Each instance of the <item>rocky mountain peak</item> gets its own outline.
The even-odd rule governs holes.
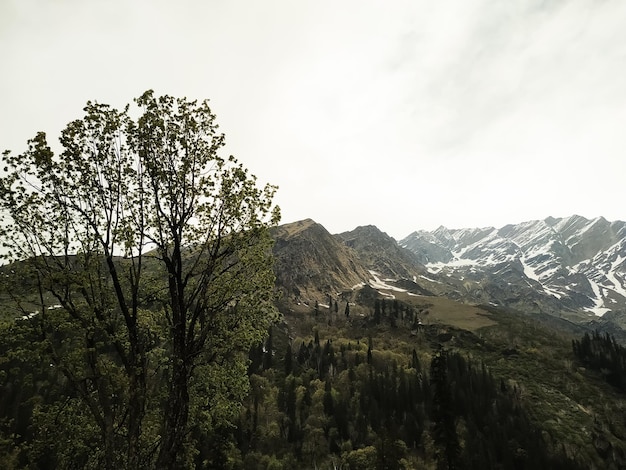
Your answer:
[[[272,235],[275,241],[273,251],[275,258],[275,270],[277,278],[277,285],[282,289],[284,294],[297,300],[310,301],[325,299],[328,294],[335,294],[356,285],[367,281],[371,275],[352,250],[332,235],[321,225],[310,219],[306,219],[273,228]]]
[[[470,303],[492,304],[529,312],[547,313],[577,322],[610,321],[626,327],[626,222],[609,221],[602,217],[590,219],[576,215],[564,218],[552,217],[495,227],[451,229],[442,226],[433,231],[418,230],[398,242],[374,225],[366,225],[334,236],[311,218],[283,225],[273,230],[277,283],[284,294],[293,299],[306,301],[325,300],[329,294],[350,291],[357,286],[376,285],[379,279],[409,288],[415,293],[435,294]]]
[[[372,225],[358,227],[352,231],[341,233],[336,237],[356,253],[369,270],[375,271],[384,277],[397,279],[401,278],[410,279],[425,271],[419,260],[411,251],[399,246],[396,240]]]
[[[506,225],[498,229],[491,228],[450,230],[440,227],[432,232],[417,231],[400,241],[401,245],[414,252],[425,264],[431,273],[444,273],[452,279],[462,280],[462,291],[456,294],[474,301],[486,301],[503,305],[543,310],[552,313],[568,311],[574,316],[601,315],[607,312],[626,312],[626,224],[620,221],[610,222],[601,217],[590,220],[578,215],[565,218],[549,218]]]

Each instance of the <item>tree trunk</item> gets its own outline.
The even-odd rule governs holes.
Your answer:
[[[128,468],[133,469],[142,468],[141,455],[141,435],[142,431],[141,424],[145,414],[146,392],[146,368],[145,355],[141,344],[137,342],[130,356],[131,369],[129,384],[129,411],[128,434]]]
[[[187,362],[185,343],[185,336],[184,323],[180,322],[174,329],[171,381],[168,400],[166,406],[159,453],[156,469],[174,469],[183,468],[184,462],[184,444],[186,437],[189,412],[189,384],[190,366]]]
[[[116,470],[115,459],[114,427],[112,420],[105,418],[105,429],[103,430],[104,450],[104,468],[107,470]]]
[[[170,394],[167,405],[165,419],[157,464],[157,469],[171,469],[182,468],[184,457],[183,447],[186,435],[189,409],[188,381],[187,376],[186,367],[175,367],[172,379]]]

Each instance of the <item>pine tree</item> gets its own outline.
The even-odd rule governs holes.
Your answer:
[[[431,382],[433,386],[433,437],[437,450],[437,457],[440,467],[450,470],[457,468],[458,459],[460,452],[460,447],[458,437],[456,431],[456,422],[453,411],[452,395],[448,378],[448,353],[444,350],[439,350],[432,359],[430,371]]]
[[[379,325],[381,318],[381,310],[380,301],[379,299],[375,299],[374,308],[374,322]]]
[[[293,355],[292,350],[291,343],[287,343],[287,349],[285,354],[284,363],[285,374],[286,376],[290,375],[293,371]]]
[[[267,339],[265,345],[263,360],[263,366],[265,370],[272,368],[273,362],[273,334],[272,329],[270,326]]]

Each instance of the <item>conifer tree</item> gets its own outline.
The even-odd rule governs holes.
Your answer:
[[[287,343],[287,349],[285,355],[284,362],[284,366],[285,374],[286,376],[290,375],[293,371],[293,356],[291,343]]]
[[[437,458],[440,467],[450,470],[458,468],[457,464],[460,451],[459,441],[456,431],[456,422],[453,410],[452,395],[448,378],[448,355],[446,351],[442,349],[436,353],[431,362],[430,377],[433,388],[433,439],[437,448]]]
[[[380,324],[381,318],[381,303],[379,299],[375,299],[374,308],[374,321],[376,324]]]

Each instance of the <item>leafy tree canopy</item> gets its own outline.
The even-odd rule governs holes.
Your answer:
[[[68,124],[60,135],[61,151],[55,155],[41,131],[28,144],[28,149],[20,155],[4,152],[4,172],[0,180],[0,235],[4,262],[10,262],[15,275],[2,277],[22,319],[9,327],[13,338],[29,337],[34,355],[15,355],[16,365],[27,367],[27,357],[34,356],[50,367],[41,369],[39,379],[55,384],[55,391],[29,409],[38,444],[23,451],[22,462],[47,460],[50,466],[94,468],[183,468],[190,460],[190,435],[201,436],[229,423],[238,411],[237,402],[247,394],[246,358],[251,345],[261,340],[274,319],[271,244],[268,229],[279,222],[279,211],[272,201],[276,186],[257,187],[256,179],[235,158],[218,155],[225,142],[207,102],[192,101],[146,92],[135,101],[139,112],[88,101],[83,117]],[[43,432],[56,425],[54,434]],[[58,440],[58,433],[72,438]]]

